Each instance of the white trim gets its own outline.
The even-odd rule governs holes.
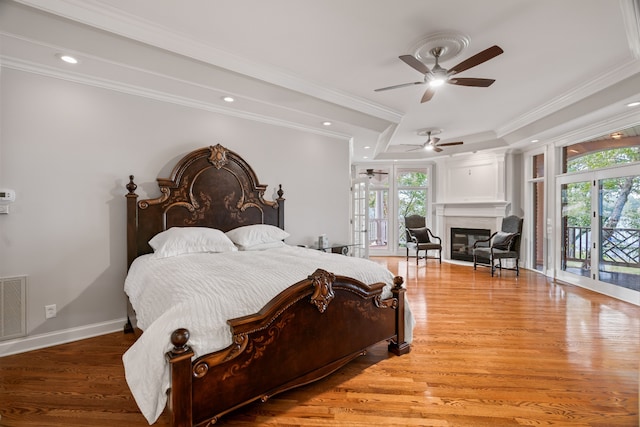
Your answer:
[[[12,355],[76,341],[119,331],[122,332],[127,318],[119,319],[73,328],[12,340],[0,343],[0,357]]]
[[[496,134],[499,139],[509,134],[517,131],[547,116],[573,104],[578,100],[581,100],[602,90],[602,89],[610,86],[634,75],[640,71],[640,61],[634,60],[626,63],[580,86],[566,92],[556,97],[550,101],[530,111],[507,124],[497,129]]]
[[[234,109],[225,108],[214,104],[186,97],[106,79],[68,71],[63,71],[59,69],[0,55],[0,67],[8,68],[72,82],[147,98],[206,111],[218,113],[262,123],[294,129],[315,134],[350,141],[352,135],[301,125],[294,122],[282,120],[267,116]]]
[[[278,68],[255,62],[208,45],[200,41],[175,32],[110,7],[85,0],[17,0],[18,2],[107,31],[189,57],[263,81],[299,92],[382,119],[397,123],[401,121],[403,114],[380,104],[333,89],[325,87],[318,83],[309,81]]]

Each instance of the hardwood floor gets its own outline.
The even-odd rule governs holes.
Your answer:
[[[412,353],[399,357],[388,355],[384,343],[373,347],[369,353],[322,381],[274,397],[266,403],[255,403],[222,418],[218,425],[357,426],[385,425],[406,426],[639,426],[640,308],[574,286],[555,284],[533,272],[522,270],[519,279],[510,271],[492,279],[488,270],[432,261],[416,263],[393,257],[374,259],[405,278],[409,301],[416,320]],[[0,426],[147,426],[136,406],[124,380],[121,356],[136,337],[116,333],[19,355],[0,358]],[[156,425],[168,426],[164,414]]]

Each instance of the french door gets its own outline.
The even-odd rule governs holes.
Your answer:
[[[558,278],[565,279],[596,291],[626,300],[633,301],[638,299],[640,288],[640,228],[638,224],[638,207],[640,203],[640,165],[631,165],[622,167],[568,175],[559,177],[557,181],[559,200],[559,223],[561,227],[557,243],[560,248]]]
[[[365,178],[353,180],[352,189],[352,242],[353,246],[351,252],[354,257],[368,258],[368,253],[369,245],[367,228],[369,223],[368,196],[368,188],[369,180]]]

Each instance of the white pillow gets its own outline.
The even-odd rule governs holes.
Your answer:
[[[226,235],[237,245],[245,247],[253,246],[258,244],[269,243],[280,241],[290,236],[290,234],[283,230],[275,226],[264,224],[254,224],[256,225],[243,226],[226,232]]]
[[[190,253],[223,252],[237,251],[237,249],[231,240],[221,231],[216,229],[203,227],[172,227],[156,235],[149,241],[149,245],[154,249],[154,258],[162,258],[175,256]]]
[[[250,246],[243,246],[239,245],[238,248],[241,251],[260,251],[275,248],[279,248],[285,246],[284,242],[279,240],[279,241],[258,244]]]

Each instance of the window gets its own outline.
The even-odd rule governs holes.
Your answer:
[[[544,154],[540,154],[532,157],[533,166],[532,169],[533,170],[531,183],[532,187],[533,225],[533,260],[532,265],[537,270],[542,271],[544,268],[544,242],[545,216],[544,212],[545,206],[544,202],[545,198],[544,187]]]
[[[398,234],[399,246],[403,248],[406,243],[406,234],[404,231],[404,217],[411,215],[416,215],[427,216],[427,200],[428,178],[427,172],[424,168],[412,169],[404,168],[398,170],[396,177],[398,204]]]

